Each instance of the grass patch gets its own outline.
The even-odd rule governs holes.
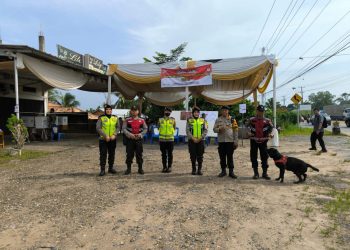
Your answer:
[[[330,201],[325,204],[324,209],[332,220],[331,224],[323,229],[320,230],[321,235],[326,238],[336,235],[338,239],[338,243],[344,244],[344,235],[347,235],[344,230],[344,225],[348,225],[349,221],[348,222],[348,217],[350,210],[350,190],[344,191],[340,191],[332,190],[329,195],[335,197],[335,200]]]
[[[304,210],[305,216],[309,218],[311,213],[313,212],[313,207],[308,206],[308,208],[307,206]]]
[[[24,150],[22,150],[22,154],[21,156],[17,155],[14,156],[9,153],[9,151],[3,150],[1,151],[0,152],[0,165],[2,165],[8,163],[13,160],[27,161],[25,160],[40,158],[50,154],[50,152],[42,151]]]
[[[310,136],[313,131],[313,128],[303,128],[299,127],[296,125],[289,125],[282,129],[282,130],[280,134],[282,137],[285,136]],[[326,136],[332,135],[332,132],[325,130],[324,133],[324,135],[328,135]]]
[[[328,213],[330,216],[334,217],[340,214],[350,212],[350,190],[341,192],[333,191],[332,191],[331,195],[336,198],[336,199],[327,203],[326,202],[325,209]]]

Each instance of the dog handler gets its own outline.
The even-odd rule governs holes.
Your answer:
[[[250,156],[254,173],[253,179],[258,179],[259,177],[257,155],[259,149],[260,155],[263,172],[262,177],[267,180],[272,179],[267,175],[268,163],[267,143],[271,135],[273,127],[271,120],[264,117],[265,107],[262,105],[258,105],[257,108],[255,117],[251,117],[249,121],[250,137],[251,135],[250,142]]]

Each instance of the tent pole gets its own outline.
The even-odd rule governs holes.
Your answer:
[[[143,94],[142,93],[138,95],[139,97],[138,102],[139,114],[141,118],[142,113],[143,99]]]
[[[186,96],[185,105],[186,111],[189,111],[189,89],[187,85],[185,90]]]
[[[254,103],[255,109],[256,109],[258,105],[257,96],[257,89],[255,89],[255,91],[253,93]]]
[[[274,125],[276,128],[276,65],[274,62],[273,67],[273,119]]]
[[[106,101],[108,105],[111,105],[111,75],[108,75],[108,90],[107,101]]]
[[[17,59],[18,58],[14,57],[14,67],[15,83],[15,94],[16,102],[15,111],[17,118],[18,120],[19,118],[19,95],[18,78],[17,63]]]

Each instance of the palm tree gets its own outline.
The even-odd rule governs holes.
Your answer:
[[[80,102],[76,100],[76,98],[73,94],[69,93],[65,93],[64,95],[61,95],[61,105],[64,107],[71,107],[73,112],[73,108],[79,106],[80,104]]]
[[[49,90],[48,91],[48,98],[49,102],[53,103],[60,104],[60,100],[62,96],[61,92],[60,92],[56,89],[51,89]]]

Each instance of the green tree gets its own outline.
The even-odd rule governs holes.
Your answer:
[[[203,98],[204,97],[199,97],[197,98],[191,97],[189,101],[189,107],[191,107],[195,106],[195,101],[197,106],[202,110],[211,111],[215,111],[219,109],[220,107],[219,105],[215,105],[210,103]]]
[[[271,110],[273,110],[273,98],[269,98],[266,103],[265,105],[266,109]],[[281,102],[276,102],[276,110],[281,108],[283,106],[279,103]]]
[[[61,96],[62,96],[61,92],[56,89],[52,89],[48,90],[48,98],[49,102],[53,103],[60,104]]]
[[[328,91],[321,91],[319,92],[310,94],[308,98],[312,106],[312,108],[316,108],[323,109],[324,106],[334,104],[334,100],[335,96],[333,95]]]
[[[343,93],[334,101],[341,105],[348,104],[350,104],[350,93]]]
[[[72,94],[68,92],[63,95],[61,95],[61,105],[64,107],[69,107],[74,108],[72,107],[77,107],[81,104],[80,103],[77,99],[76,101],[76,97]]]
[[[178,61],[180,57],[185,51],[185,49],[187,45],[186,41],[185,43],[180,44],[179,46],[174,49],[170,50],[170,51],[169,55],[161,52],[157,52],[156,50],[155,54],[157,54],[152,58],[154,59],[156,64],[160,64],[168,62],[173,62]],[[179,60],[181,61],[185,61],[190,60],[193,58],[187,57],[183,57]],[[145,63],[150,62],[152,62],[153,61],[149,59],[145,57],[143,58]]]

